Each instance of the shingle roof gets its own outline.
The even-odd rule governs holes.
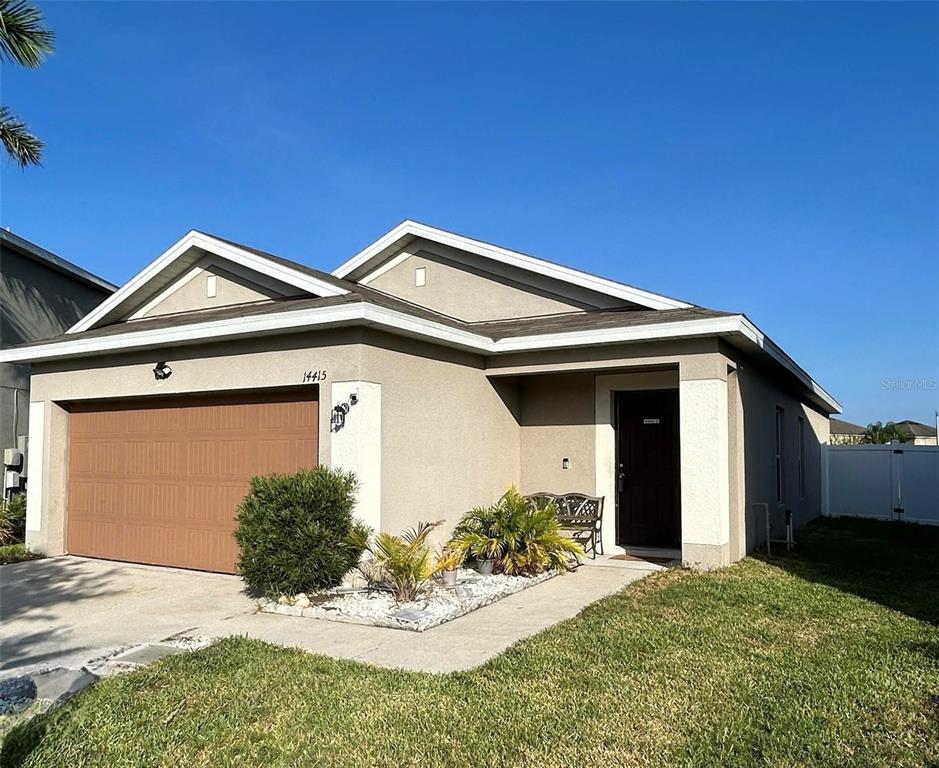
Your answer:
[[[83,339],[99,338],[130,332],[164,329],[198,323],[356,303],[368,303],[496,340],[504,338],[635,326],[728,316],[734,314],[701,308],[666,310],[609,310],[573,313],[478,323],[467,323],[364,286],[349,284],[352,288],[347,294],[331,297],[307,297],[276,299],[209,309],[182,312],[113,323],[81,332],[60,335],[21,345],[25,347]]]
[[[866,431],[866,427],[849,422],[834,418],[830,418],[830,433],[840,435],[863,435]]]
[[[0,229],[0,242],[26,257],[43,264],[74,279],[100,290],[106,294],[114,292],[118,288],[109,282],[24,238],[8,230]]]
[[[935,427],[909,420],[896,422],[897,426],[911,433],[916,437],[937,437],[937,431]]]
[[[579,345],[579,332],[584,333],[583,344],[600,343],[589,332],[659,325],[664,327],[661,337],[709,332],[710,324],[677,327],[682,324],[726,317],[750,324],[742,313],[731,313],[695,306],[649,309],[629,308],[565,312],[553,315],[480,322],[465,322],[371,288],[237,242],[194,231],[193,236],[214,239],[243,250],[281,267],[286,267],[319,283],[326,296],[293,296],[236,305],[128,320],[118,320],[86,330],[69,333],[18,346],[23,347],[53,346],[58,342],[92,341],[89,346],[71,345],[71,354],[94,354],[108,347],[95,339],[122,334],[135,334],[126,344],[140,346],[136,332],[181,329],[181,334],[169,334],[173,339],[198,339],[199,326],[212,322],[246,318],[246,333],[277,327],[301,327],[306,315],[271,325],[261,318],[279,313],[355,305],[370,305],[464,332],[471,348],[486,349],[478,344],[485,340],[495,343],[505,339],[508,350],[519,337],[535,337],[538,344]],[[777,347],[757,343],[807,385],[820,404],[837,412],[841,407]],[[346,319],[371,323],[370,315],[365,311],[358,313],[336,313],[337,321],[341,323]],[[417,334],[454,341],[455,337],[431,330],[426,335],[412,323],[411,327]],[[10,349],[4,354],[11,359],[26,360],[31,352],[10,355],[16,350]],[[615,338],[646,338],[648,334],[627,332]],[[229,336],[240,327],[238,323],[223,323]],[[52,358],[60,355],[58,350],[49,351],[41,357]],[[373,318],[376,323],[388,322],[387,311],[383,320]],[[567,336],[561,339],[545,338],[556,335]],[[672,333],[667,326],[676,326]]]
[[[738,314],[696,307],[686,309],[649,310],[617,309],[567,313],[552,315],[474,323],[469,326],[476,332],[495,339],[512,337],[592,330],[622,327],[631,327],[659,323],[667,323],[733,315]]]

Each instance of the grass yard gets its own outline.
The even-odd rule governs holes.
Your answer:
[[[754,558],[711,574],[672,571],[650,577],[586,609],[581,615],[521,643],[477,671],[441,676],[396,672],[318,657],[242,639],[230,639],[202,652],[168,658],[145,670],[101,683],[65,706],[15,729],[5,742],[0,762],[7,766],[327,766],[930,766],[939,762],[939,530],[860,521],[820,521],[801,532],[798,554],[765,562]]]

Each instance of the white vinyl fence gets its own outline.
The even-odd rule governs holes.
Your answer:
[[[893,443],[885,445],[822,445],[822,514],[828,516],[847,516],[906,521],[916,523],[939,525],[939,447]]]

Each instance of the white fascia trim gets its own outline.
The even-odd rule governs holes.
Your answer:
[[[379,277],[405,261],[413,255],[410,249],[404,249],[395,256],[388,260],[366,275],[359,279],[359,284],[368,285],[373,281]]]
[[[25,348],[13,348],[0,351],[0,362],[31,361],[122,351],[143,347],[169,345],[229,337],[282,331],[320,325],[350,323],[364,318],[363,304],[351,304],[337,307],[327,307],[264,315],[231,318],[162,329],[134,331],[106,336],[62,341]]]
[[[187,284],[194,279],[205,270],[206,264],[204,259],[198,262],[194,267],[159,293],[133,313],[129,315],[128,320],[134,320],[144,318],[148,312],[160,304],[168,297]]]
[[[495,343],[498,352],[505,353],[552,349],[668,338],[733,333],[737,330],[736,316],[723,317],[650,324],[635,326],[504,338]]]
[[[68,329],[67,333],[75,333],[90,329],[109,312],[142,287],[166,267],[193,247],[197,247],[245,267],[321,297],[330,297],[349,293],[344,289],[327,283],[309,275],[199,232],[191,231],[132,278],[101,304]]]
[[[262,288],[271,289],[281,295],[286,295],[283,290],[284,284],[275,280],[268,275],[249,269],[244,268],[213,255],[208,255],[201,259],[188,271],[149,301],[131,314],[127,319],[131,320],[142,319],[153,309],[178,290],[209,269],[214,267],[229,272],[254,283]]]
[[[739,320],[739,332],[746,337],[789,371],[816,395],[831,408],[833,413],[842,413],[842,408],[839,402],[822,387],[800,366],[773,341],[745,316],[740,315]]]
[[[690,308],[690,304],[636,288],[520,253],[415,222],[406,220],[334,270],[332,275],[343,278],[363,266],[384,250],[404,237],[418,237],[443,244],[515,267],[654,309]]]
[[[110,336],[70,341],[0,351],[0,362],[25,362],[125,350],[143,347],[164,346],[228,337],[287,331],[326,325],[353,324],[375,325],[389,330],[486,355],[698,336],[740,334],[763,350],[795,376],[816,396],[835,412],[841,412],[841,405],[747,318],[739,315],[636,326],[506,338],[498,340],[367,303],[357,303],[336,307],[324,307],[192,324],[175,328],[127,332]]]

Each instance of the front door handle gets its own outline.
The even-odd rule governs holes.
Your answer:
[[[624,491],[625,479],[625,473],[621,472],[617,474],[617,491],[620,492]]]

